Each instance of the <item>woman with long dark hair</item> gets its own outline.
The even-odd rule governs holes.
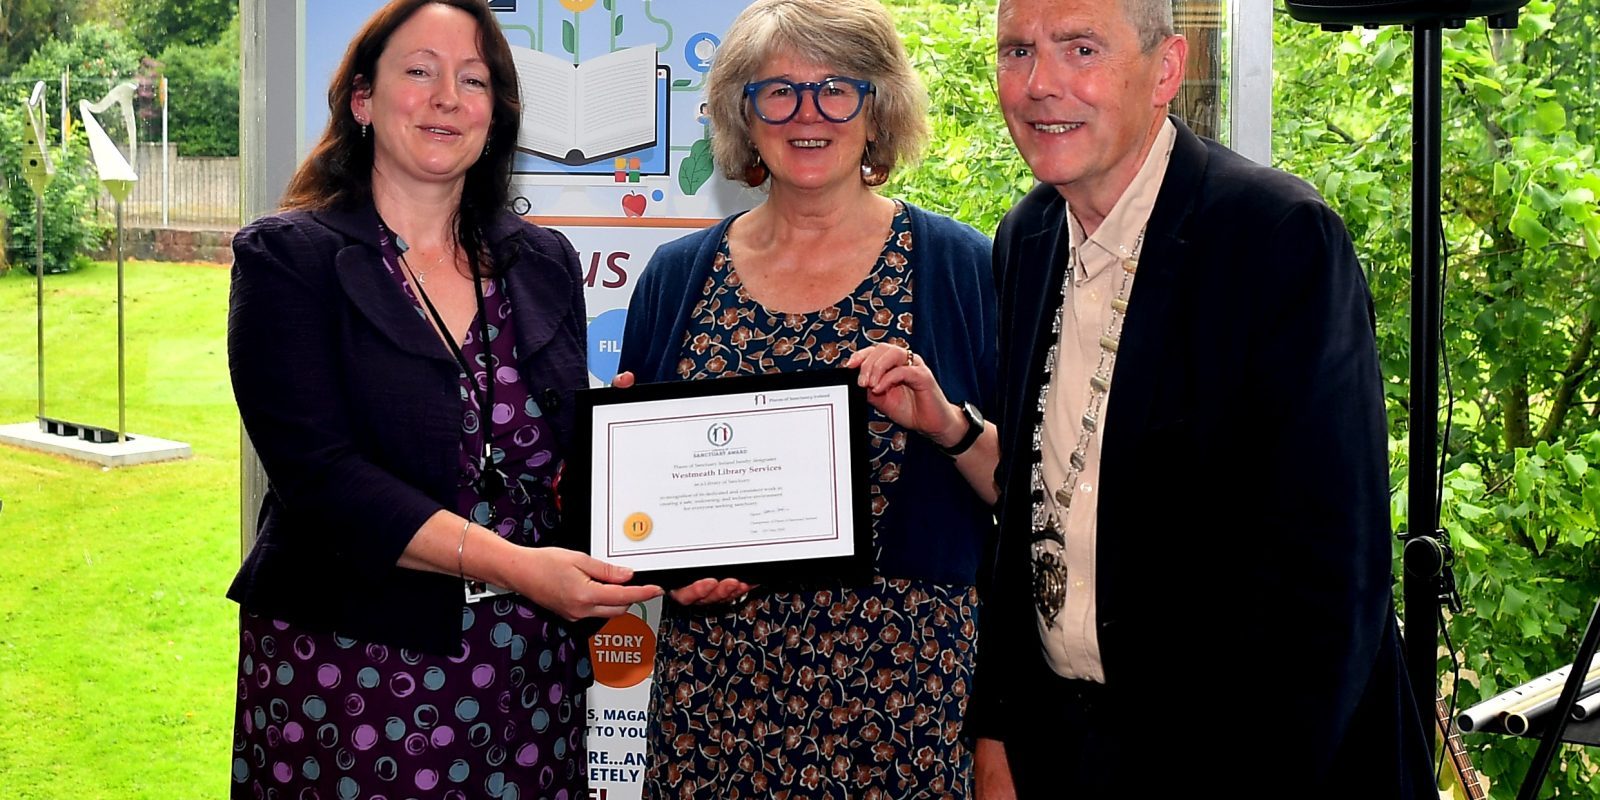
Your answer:
[[[614,616],[660,593],[656,587],[623,587],[629,571],[553,545],[561,523],[555,489],[572,426],[571,392],[585,385],[583,286],[574,249],[560,234],[531,225],[504,210],[520,115],[516,75],[508,46],[484,0],[394,0],[372,17],[353,41],[330,87],[328,130],[290,183],[282,212],[257,220],[236,236],[229,328],[230,369],[242,420],[269,477],[255,544],[228,594],[243,606],[232,782],[234,797],[546,797],[586,797],[584,692],[592,677],[577,619]]]

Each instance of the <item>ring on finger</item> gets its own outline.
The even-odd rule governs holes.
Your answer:
[[[907,347],[906,354],[906,366],[914,366],[915,360],[915,353]]]

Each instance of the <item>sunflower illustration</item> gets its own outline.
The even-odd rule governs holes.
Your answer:
[[[587,10],[594,5],[595,0],[559,0],[561,6],[566,9],[576,14]]]

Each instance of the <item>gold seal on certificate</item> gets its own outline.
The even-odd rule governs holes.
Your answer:
[[[636,512],[627,516],[623,523],[623,534],[635,542],[642,541],[649,536],[652,530],[652,519],[646,514]]]
[[[587,550],[596,557],[634,569],[637,581],[672,583],[706,577],[772,580],[862,576],[870,571],[868,508],[864,473],[865,400],[852,370],[817,371],[585,390],[578,395],[578,429],[564,482],[566,521],[586,537]]]

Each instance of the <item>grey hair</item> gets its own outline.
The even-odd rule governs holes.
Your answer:
[[[909,61],[889,15],[878,0],[757,0],[740,13],[726,32],[707,80],[707,112],[711,121],[713,158],[727,177],[741,181],[757,159],[743,92],[745,84],[767,77],[759,73],[774,56],[789,55],[837,70],[843,75],[872,81],[877,91],[864,110],[873,142],[863,160],[882,181],[897,165],[915,159],[929,135],[926,92]]]
[[[1147,54],[1175,33],[1173,10],[1173,0],[1121,0],[1126,16],[1138,33],[1141,49]]]

